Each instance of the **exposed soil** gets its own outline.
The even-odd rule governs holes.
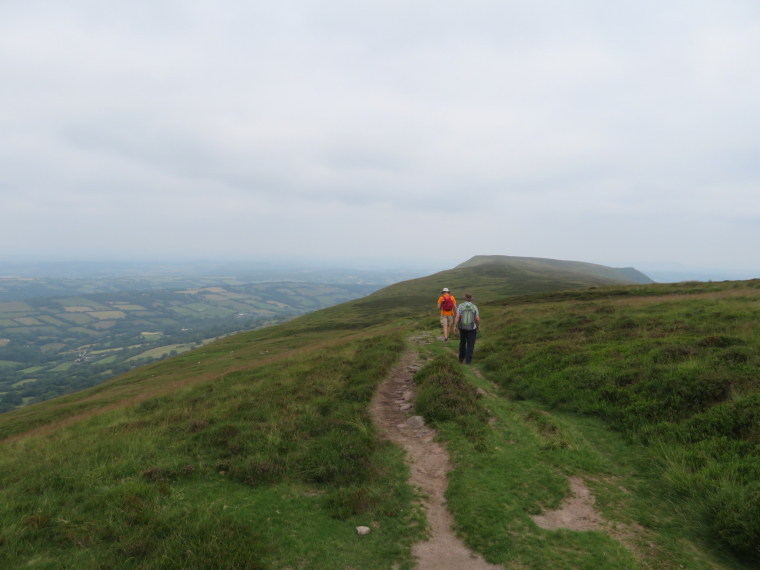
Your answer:
[[[547,511],[540,515],[531,515],[531,519],[541,528],[549,530],[567,529],[577,531],[598,531],[605,532],[626,546],[639,558],[644,557],[640,551],[637,544],[646,534],[645,530],[637,524],[629,524],[617,523],[612,525],[594,509],[595,498],[583,480],[578,477],[568,477],[572,496],[564,499],[560,505],[560,508],[552,511]]]
[[[601,527],[607,522],[594,510],[595,499],[583,480],[577,477],[570,477],[569,480],[572,496],[564,499],[561,504],[559,509],[546,512],[540,515],[531,515],[532,520],[541,528],[548,530],[568,529],[578,531],[605,530]]]
[[[417,570],[497,570],[503,567],[486,563],[481,556],[472,552],[455,535],[452,529],[453,518],[446,508],[445,492],[448,484],[446,473],[452,468],[446,448],[433,440],[437,432],[431,428],[421,424],[420,417],[410,417],[414,392],[413,372],[418,368],[417,355],[413,350],[404,355],[399,365],[393,369],[381,385],[371,404],[372,414],[382,436],[404,447],[411,473],[409,483],[421,489],[423,493],[430,533],[429,539],[414,546],[413,552],[418,561]]]

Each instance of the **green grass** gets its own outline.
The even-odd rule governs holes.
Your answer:
[[[748,568],[718,549],[703,546],[700,534],[682,519],[678,506],[657,486],[657,475],[647,470],[648,452],[642,447],[628,445],[621,435],[610,431],[604,422],[570,413],[551,413],[539,402],[509,400],[486,379],[477,378],[469,367],[461,366],[442,345],[423,350],[427,363],[414,377],[421,377],[417,410],[433,421],[452,456],[455,468],[449,476],[448,507],[455,516],[457,534],[473,549],[484,554],[487,561],[511,567],[538,569],[675,569]],[[557,508],[569,494],[568,475],[582,477],[596,497],[596,507],[607,520],[609,532],[546,531],[536,526],[529,516]],[[430,384],[436,384],[441,397],[437,398],[438,411],[431,416],[424,394],[430,391]],[[494,425],[473,439],[470,426],[482,426],[483,410],[493,418]],[[624,544],[609,536],[628,536]],[[476,387],[486,396],[477,396]],[[451,387],[459,386],[458,395]]]
[[[398,449],[378,440],[366,407],[382,377],[395,362],[403,345],[398,333],[368,339],[340,343],[331,351],[308,351],[282,361],[222,374],[215,382],[182,389],[82,421],[46,436],[5,443],[0,463],[0,542],[0,560],[6,568],[32,565],[39,568],[167,568],[285,568],[308,562],[308,567],[328,569],[356,564],[366,568],[411,567],[410,546],[425,528],[412,504],[413,492],[405,483],[407,473]],[[353,528],[360,523],[377,527],[370,537],[358,537]]]
[[[760,399],[757,372],[760,359],[758,324],[760,317],[760,280],[738,283],[664,285],[536,296],[522,304],[516,299],[502,305],[487,307],[489,336],[478,348],[487,376],[505,387],[513,397],[542,400],[557,410],[571,411],[602,418],[631,442],[648,446],[651,455],[649,466],[674,496],[678,496],[709,540],[717,541],[749,559],[760,560]]]

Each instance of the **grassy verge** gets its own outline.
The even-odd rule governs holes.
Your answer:
[[[223,374],[215,381],[188,387],[134,405],[100,414],[44,436],[28,437],[5,443],[0,464],[0,566],[8,568],[219,568],[242,569],[298,567],[306,561],[309,568],[340,568],[350,564],[366,568],[411,567],[410,546],[425,527],[412,505],[412,492],[405,482],[407,473],[399,450],[378,440],[366,408],[379,382],[396,361],[404,342],[394,333],[341,343],[330,349],[293,354],[281,361]],[[358,537],[353,529],[358,523],[376,527],[370,537]]]

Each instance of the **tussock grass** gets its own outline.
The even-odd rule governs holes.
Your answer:
[[[459,369],[470,388],[483,388],[487,393],[479,402],[497,421],[486,433],[489,452],[483,453],[477,450],[458,423],[454,421],[439,422],[440,438],[446,442],[455,468],[449,475],[448,506],[455,518],[457,532],[471,548],[482,553],[489,562],[503,564],[507,568],[528,568],[539,570],[601,569],[706,570],[755,567],[694,542],[705,538],[705,520],[692,520],[693,513],[683,513],[683,498],[663,496],[660,484],[663,472],[652,464],[653,449],[629,445],[620,433],[612,432],[603,421],[569,412],[548,411],[542,403],[535,401],[514,401],[494,392],[488,380],[476,377],[467,366]],[[568,530],[547,531],[537,527],[529,516],[557,508],[570,492],[567,477],[571,475],[582,478],[596,497],[595,507],[608,522],[597,532],[576,532]],[[434,347],[433,351],[441,354],[445,349]]]
[[[487,428],[488,414],[480,401],[481,397],[476,390],[466,379],[456,358],[448,353],[442,353],[426,363],[415,375],[415,382],[418,388],[418,393],[415,403],[416,410],[429,422],[441,423],[446,422],[454,422],[479,451],[487,451]]]
[[[485,307],[490,334],[478,346],[484,369],[514,399],[539,399],[555,408],[600,417],[632,442],[650,446],[651,464],[671,494],[690,506],[705,535],[750,560],[760,561],[760,493],[760,385],[757,372],[760,367],[760,280],[744,282],[694,283],[595,289],[513,298]]]

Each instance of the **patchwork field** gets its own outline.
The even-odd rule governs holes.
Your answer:
[[[143,292],[136,291],[62,297],[31,298],[0,303],[0,412],[92,386],[137,366],[200,346],[208,339],[220,338],[230,333],[282,322],[304,313],[366,295],[378,287],[370,285],[300,285],[294,288],[291,283],[256,283],[225,288],[217,285],[205,287]]]

